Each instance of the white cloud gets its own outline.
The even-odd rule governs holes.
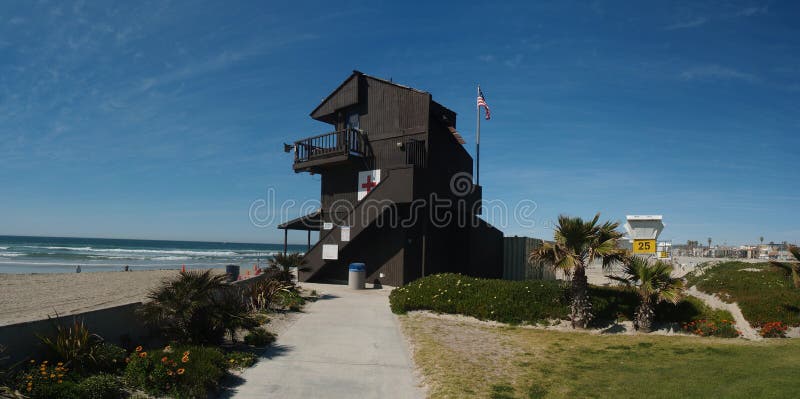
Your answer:
[[[709,20],[704,17],[696,17],[691,19],[680,21],[664,28],[666,30],[672,30],[692,28],[698,27],[703,25]]]
[[[754,6],[755,7],[750,7],[743,9],[736,13],[736,16],[740,16],[747,17],[758,15],[765,14],[768,12],[768,6],[764,6],[760,7]]]
[[[717,65],[708,65],[691,68],[681,72],[680,77],[685,80],[741,80],[749,82],[754,82],[758,80],[757,76],[730,68],[724,67]]]

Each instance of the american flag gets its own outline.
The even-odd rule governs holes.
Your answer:
[[[479,87],[478,91],[477,104],[478,109],[480,109],[480,107],[484,107],[485,111],[485,119],[488,120],[492,117],[491,116],[490,109],[485,100],[484,96],[482,92]]]

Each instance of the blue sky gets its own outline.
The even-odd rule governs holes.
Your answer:
[[[477,2],[454,7],[431,2],[323,2],[313,5],[290,2],[88,2],[34,1],[0,4],[0,234],[16,234],[269,242],[282,241],[281,231],[251,225],[248,209],[272,187],[278,201],[319,199],[319,177],[292,173],[290,156],[282,152],[281,143],[325,132],[329,126],[309,119],[308,113],[354,69],[431,92],[436,100],[459,113],[459,129],[473,152],[475,84],[480,82],[494,117],[482,125],[482,179],[485,199],[536,201],[535,227],[506,226],[505,233],[551,238],[549,224],[561,213],[590,217],[599,210],[606,218],[621,220],[627,214],[663,214],[667,225],[662,237],[680,242],[692,239],[734,244],[758,240],[800,242],[800,188],[798,184],[800,131],[800,8],[792,2],[585,2]],[[297,232],[292,241],[304,243],[304,235]]]

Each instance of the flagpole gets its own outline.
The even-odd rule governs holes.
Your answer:
[[[480,159],[480,108],[477,104],[477,99],[480,94],[480,87],[478,84],[477,88],[476,103],[476,122],[477,126],[476,131],[476,185],[479,185]]]

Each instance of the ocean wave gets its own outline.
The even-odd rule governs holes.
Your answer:
[[[0,257],[15,257],[27,255],[23,253],[13,252],[2,252],[1,254],[0,252]]]
[[[74,251],[98,253],[123,254],[142,254],[163,255],[178,255],[198,257],[223,257],[247,255],[255,255],[266,251],[252,251],[248,250],[239,252],[233,251],[227,251],[211,250],[207,251],[199,250],[145,249],[106,248],[80,247],[46,246],[48,247],[29,246],[25,248]]]
[[[10,247],[5,246],[0,246],[0,250],[6,250]]]
[[[185,256],[165,256],[161,257],[155,257],[150,260],[167,261],[188,260],[194,259],[193,258]]]

